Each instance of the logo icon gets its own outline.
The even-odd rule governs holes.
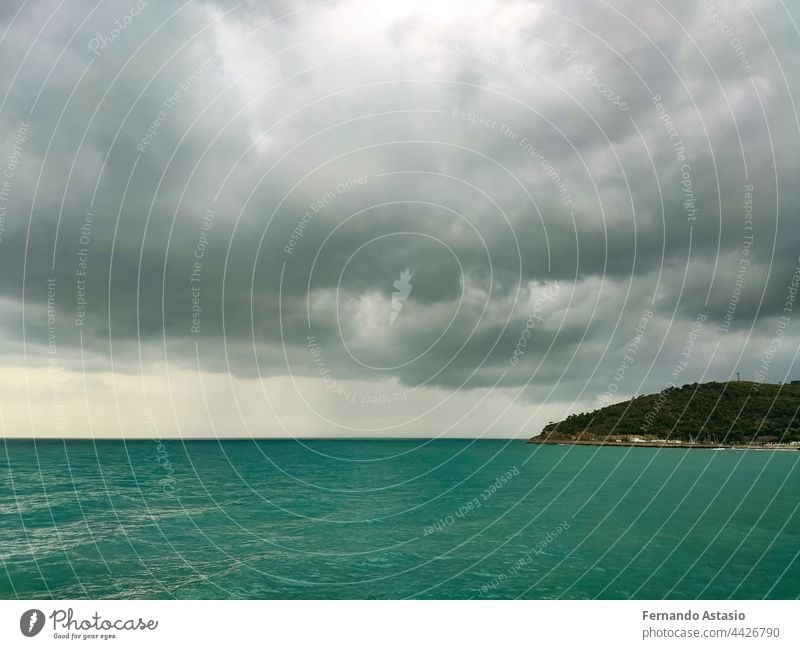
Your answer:
[[[20,618],[20,629],[23,635],[27,637],[32,637],[37,635],[42,629],[45,623],[45,615],[41,610],[35,609],[30,609],[22,614]]]
[[[407,267],[401,274],[399,279],[392,282],[395,289],[392,295],[390,319],[389,325],[392,326],[403,307],[413,288],[410,281],[413,276]]]

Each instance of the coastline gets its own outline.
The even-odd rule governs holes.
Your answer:
[[[645,442],[589,440],[549,439],[539,440],[538,436],[530,439],[525,443],[533,445],[589,446],[639,447],[648,448],[699,449],[713,450],[722,449],[780,451],[800,451],[800,446],[784,444],[778,445],[717,444],[681,442],[665,442],[661,441]]]

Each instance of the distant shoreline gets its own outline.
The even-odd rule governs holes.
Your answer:
[[[702,449],[711,450],[718,449],[761,450],[800,451],[800,446],[786,444],[769,446],[765,445],[730,444],[715,444],[682,442],[678,443],[656,441],[652,442],[607,441],[593,440],[581,440],[551,439],[537,440],[537,438],[531,438],[525,443],[533,445],[591,446],[641,447],[646,448]]]

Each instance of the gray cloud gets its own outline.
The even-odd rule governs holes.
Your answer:
[[[525,402],[593,400],[609,383],[645,310],[653,313],[643,345],[619,390],[624,395],[663,388],[697,314],[705,314],[704,350],[693,357],[686,381],[753,374],[778,325],[797,261],[798,116],[792,92],[798,85],[797,35],[782,6],[748,4],[719,10],[724,29],[698,1],[667,8],[660,5],[488,2],[451,12],[438,3],[377,6],[352,0],[310,6],[302,3],[195,3],[171,8],[122,1],[57,10],[42,1],[0,13],[3,164],[11,158],[20,124],[31,125],[10,185],[0,255],[4,363],[42,365],[48,360],[48,278],[55,279],[54,315],[59,362],[74,370],[133,372],[163,362],[241,377],[320,377],[307,338],[313,336],[330,371],[341,381],[390,381],[408,387],[514,390]],[[558,298],[544,305],[516,366],[509,362],[546,282],[558,282]],[[794,374],[795,327],[788,328],[771,380]],[[390,327],[393,284],[408,267],[413,289]],[[745,190],[752,185],[752,220],[744,212]]]

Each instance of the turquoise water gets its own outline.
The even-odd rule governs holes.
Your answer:
[[[276,441],[176,442],[6,441],[0,447],[0,598],[797,598],[800,594],[800,452],[531,446],[507,441],[405,441]]]

